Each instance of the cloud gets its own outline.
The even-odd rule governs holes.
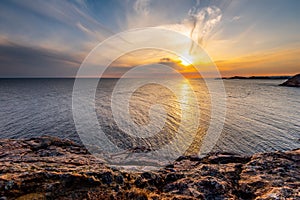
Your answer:
[[[198,9],[195,7],[189,10],[188,15],[189,16],[180,23],[174,24],[168,24],[160,26],[159,27],[165,28],[171,30],[179,32],[189,37],[197,43],[204,46],[207,39],[208,40],[213,34],[213,30],[221,20],[222,16],[222,12],[220,8],[214,6],[208,7]],[[193,42],[190,47],[189,53],[192,54],[193,48]]]
[[[2,77],[65,77],[74,76],[79,68],[82,59],[68,54],[41,48],[37,47],[30,47],[12,43],[10,42],[0,44],[0,73]]]
[[[82,24],[83,23],[77,22],[76,27],[77,25],[78,29],[90,36],[94,39],[99,40],[97,41],[102,41],[107,38],[107,35],[105,35],[100,32],[99,31],[90,29]]]
[[[91,7],[85,0],[78,0],[74,2],[66,1],[57,1],[54,3],[51,1],[42,1],[36,0],[18,1],[12,0],[10,4],[2,3],[1,6],[0,16],[3,20],[0,24],[0,34],[8,37],[10,41],[13,41],[36,46],[45,46],[44,44],[49,45],[55,48],[63,46],[66,51],[87,51],[86,47],[88,44],[88,51],[93,46],[115,33],[110,26],[102,23],[102,18],[98,17],[92,12]],[[95,43],[92,45],[89,43]]]
[[[241,19],[241,16],[234,16],[231,20],[231,22],[238,21]]]
[[[160,62],[171,62],[171,59],[169,58],[162,58],[161,57]]]
[[[220,60],[215,62],[220,69],[223,73],[223,75],[227,74],[252,75],[265,75],[276,74],[280,75],[285,74],[295,74],[299,72],[300,63],[300,59],[298,55],[300,54],[299,45],[293,48],[282,49],[278,49],[271,51],[266,52],[266,51],[259,52],[252,54],[244,56],[234,58],[226,60]],[[288,73],[286,69],[290,69]]]
[[[17,1],[13,0],[15,4],[29,11],[40,15],[57,21],[70,26],[75,27],[78,21],[84,24],[88,24],[92,26],[97,29],[101,29],[107,33],[111,33],[111,30],[110,30],[100,22],[91,16],[86,4],[83,0],[76,1],[75,4],[68,1],[57,1],[54,3],[50,1],[41,1],[35,0],[21,1]]]
[[[166,57],[165,58],[161,58],[159,64],[167,65],[168,66],[172,67],[172,68],[180,71],[181,70],[185,69],[186,68],[182,66],[181,61],[176,60]]]
[[[188,22],[192,24],[190,35],[191,38],[195,41],[202,45],[204,44],[204,40],[209,36],[210,36],[213,29],[220,21],[222,17],[222,13],[220,9],[218,7],[212,6],[213,7],[208,7],[198,10],[194,8],[189,11],[189,15],[190,19],[187,19],[190,21]],[[193,48],[193,46],[191,46],[190,50],[190,54],[192,52]]]
[[[266,13],[263,11],[268,9],[268,5],[258,2],[244,2],[228,0],[220,1],[193,0],[185,1],[166,0],[162,1],[138,0],[94,1],[80,0],[70,1],[12,0],[0,2],[0,16],[1,20],[0,27],[0,75],[33,76],[37,75],[46,76],[69,76],[74,75],[81,59],[94,47],[101,41],[117,32],[134,28],[153,27],[160,27],[179,32],[187,36],[187,41],[174,41],[182,53],[187,54],[191,53],[196,56],[195,48],[191,47],[189,37],[198,43],[216,60],[228,60],[233,61],[222,63],[224,71],[232,66],[239,67],[256,70],[255,65],[281,66],[281,70],[295,70],[299,62],[295,53],[289,57],[289,67],[285,67],[284,63],[288,59],[282,56],[268,57],[268,62],[257,61],[250,58],[245,58],[241,60],[234,60],[234,58],[258,52],[262,53],[276,47],[282,48],[287,45],[299,42],[299,28],[297,19],[298,13],[294,4],[280,3]],[[127,67],[150,63],[154,60],[159,63],[161,58],[168,58],[169,55],[153,55],[149,52],[137,56],[129,55],[117,63],[119,67]],[[110,50],[121,48],[116,45],[107,50],[107,55]],[[284,14],[277,19],[279,9]]]
[[[135,2],[133,7],[135,11],[139,14],[141,14],[147,16],[149,13],[149,6],[150,0],[136,0],[136,2]]]

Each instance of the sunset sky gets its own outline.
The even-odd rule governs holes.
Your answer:
[[[176,31],[192,38],[204,49],[215,63],[223,76],[230,76],[241,75],[245,76],[258,75],[292,75],[300,72],[300,0],[294,0],[174,0],[114,0],[98,1],[87,0],[65,1],[60,0],[54,1],[22,0],[1,0],[0,5],[0,77],[74,77],[81,63],[91,50],[101,42],[115,34],[135,28],[156,27]],[[123,67],[135,66],[141,64],[170,62],[187,69],[188,64],[179,57],[166,55],[162,52],[153,57],[153,52],[147,50],[142,53],[137,51],[135,56],[125,56],[112,64],[111,76],[118,76]],[[186,53],[190,51],[187,47]]]

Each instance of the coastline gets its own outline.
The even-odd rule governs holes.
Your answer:
[[[288,198],[295,199],[300,197],[300,149],[283,152],[258,153],[251,156],[244,156],[227,153],[213,153],[203,158],[199,158],[195,156],[183,156],[159,171],[142,173],[121,171],[107,166],[88,153],[83,147],[68,140],[63,140],[52,137],[42,137],[38,138],[14,140],[10,139],[0,139],[0,199],[208,199],[212,198],[223,199],[277,199]]]
[[[284,76],[240,76],[224,77],[223,77],[219,79],[227,80],[238,79],[236,80],[244,79],[242,80],[246,79],[250,80],[252,79],[256,80],[254,79],[262,80],[260,79],[265,80],[285,80],[290,78],[293,76],[282,75]]]

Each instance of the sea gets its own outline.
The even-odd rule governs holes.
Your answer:
[[[218,152],[229,152],[243,154],[249,154],[279,150],[288,150],[300,148],[300,88],[277,86],[285,80],[260,79],[220,80],[210,79],[205,81],[201,79],[176,80],[167,78],[162,81],[130,79],[126,80],[112,79],[101,79],[95,88],[89,87],[90,79],[84,79],[86,90],[96,91],[93,99],[83,95],[79,96],[73,95],[75,79],[68,79],[60,78],[54,79],[40,78],[32,79],[0,79],[0,138],[11,138],[16,139],[38,137],[47,135],[72,140],[82,144],[83,133],[89,135],[93,131],[88,122],[95,122],[105,134],[106,138],[119,148],[126,149],[141,147],[148,149],[158,149],[165,145],[175,142],[186,149],[185,153],[194,153],[200,150],[210,126],[217,124],[219,133],[211,133],[215,140],[211,144],[211,151]],[[95,112],[97,117],[92,119],[86,118],[84,108],[90,104],[94,109],[85,112]],[[217,91],[207,86],[216,86],[220,85],[224,86],[225,98],[221,98]],[[181,132],[181,139],[175,140],[177,132]],[[130,87],[135,84],[138,87]],[[80,120],[86,120],[83,124]]]

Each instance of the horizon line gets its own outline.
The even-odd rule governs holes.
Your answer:
[[[65,76],[56,77],[54,76],[31,76],[33,77],[27,76],[23,76],[19,77],[17,76],[1,77],[0,75],[0,79],[78,79],[118,79],[122,78],[129,79],[135,79],[150,78],[154,78],[152,77],[83,77]],[[248,76],[238,75],[229,76],[213,77],[209,77],[209,79],[217,79],[239,78],[237,77],[246,78],[251,78],[255,77],[259,78],[268,77],[290,77],[294,75],[289,75],[285,74],[283,75],[252,75]],[[203,79],[203,77],[185,77],[188,79]],[[177,77],[155,77],[158,78],[168,78],[173,79]]]

